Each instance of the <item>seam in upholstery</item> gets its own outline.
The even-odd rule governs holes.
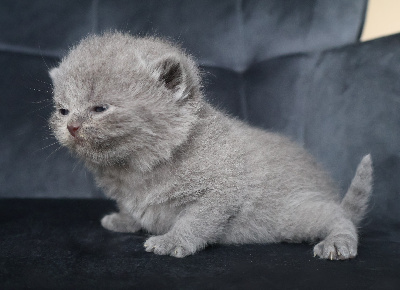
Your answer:
[[[10,44],[8,44],[0,43],[0,52],[4,52],[13,53],[23,54],[35,56],[49,57],[54,58],[61,58],[60,52],[53,50],[46,50],[33,48],[25,46]]]
[[[311,95],[312,86],[311,84],[314,79],[314,72],[321,63],[323,59],[325,51],[321,51],[314,54],[313,58],[310,62],[310,66],[307,68],[307,72],[304,76],[297,80],[300,85],[301,82],[301,85],[308,84],[307,88],[304,88],[301,100],[296,100],[298,101],[297,105],[299,108],[300,113],[299,120],[300,124],[299,128],[301,129],[297,133],[297,137],[299,142],[304,146],[307,142],[309,138],[308,137],[309,133],[307,129],[306,122],[306,115],[308,114],[306,102],[307,96]]]
[[[362,17],[360,19],[358,30],[357,37],[356,41],[360,41],[361,36],[364,28],[366,17],[367,12],[368,4],[369,1],[365,0],[363,4],[363,10]]]

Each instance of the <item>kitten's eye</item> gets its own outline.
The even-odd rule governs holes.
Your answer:
[[[59,109],[60,114],[64,115],[68,115],[69,111],[70,110],[64,109]]]
[[[103,106],[97,106],[93,108],[93,111],[98,113],[103,112],[106,110],[107,110],[108,107],[105,105],[101,105]]]

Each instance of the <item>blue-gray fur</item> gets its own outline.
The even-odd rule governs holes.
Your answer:
[[[53,80],[55,111],[50,120],[51,127],[59,142],[80,157],[93,172],[98,185],[103,188],[107,196],[117,201],[120,211],[104,217],[101,222],[106,229],[122,232],[134,232],[143,229],[155,235],[144,242],[146,251],[178,257],[190,255],[210,244],[217,243],[229,244],[315,241],[323,240],[314,247],[314,254],[322,258],[347,259],[356,256],[358,239],[356,225],[364,215],[372,185],[372,166],[370,156],[366,156],[361,162],[348,193],[341,203],[336,187],[306,151],[280,135],[251,127],[214,109],[203,100],[199,72],[192,58],[174,45],[156,38],[137,38],[124,34],[110,33],[99,36],[91,36],[81,41],[50,73]],[[67,125],[79,126],[75,137],[68,132]],[[92,108],[105,105],[107,109],[103,112],[97,112]],[[69,113],[63,116],[59,109],[67,109]]]

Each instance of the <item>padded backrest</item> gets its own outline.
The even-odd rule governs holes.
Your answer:
[[[52,56],[62,56],[70,46],[88,34],[116,29],[130,32],[135,35],[156,34],[179,42],[204,65],[221,67],[239,71],[245,70],[252,63],[287,54],[330,48],[339,46],[357,41],[363,24],[366,0],[337,0],[333,1],[321,0],[207,0],[196,1],[176,0],[129,0],[119,1],[103,0],[37,1],[23,0],[17,1],[7,0],[0,3],[0,50],[22,51]]]

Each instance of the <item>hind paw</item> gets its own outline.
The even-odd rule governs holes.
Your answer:
[[[318,256],[323,259],[336,260],[345,260],[353,258],[357,255],[357,240],[349,235],[337,235],[329,238],[329,236],[324,240],[317,244],[314,248],[314,257]]]

